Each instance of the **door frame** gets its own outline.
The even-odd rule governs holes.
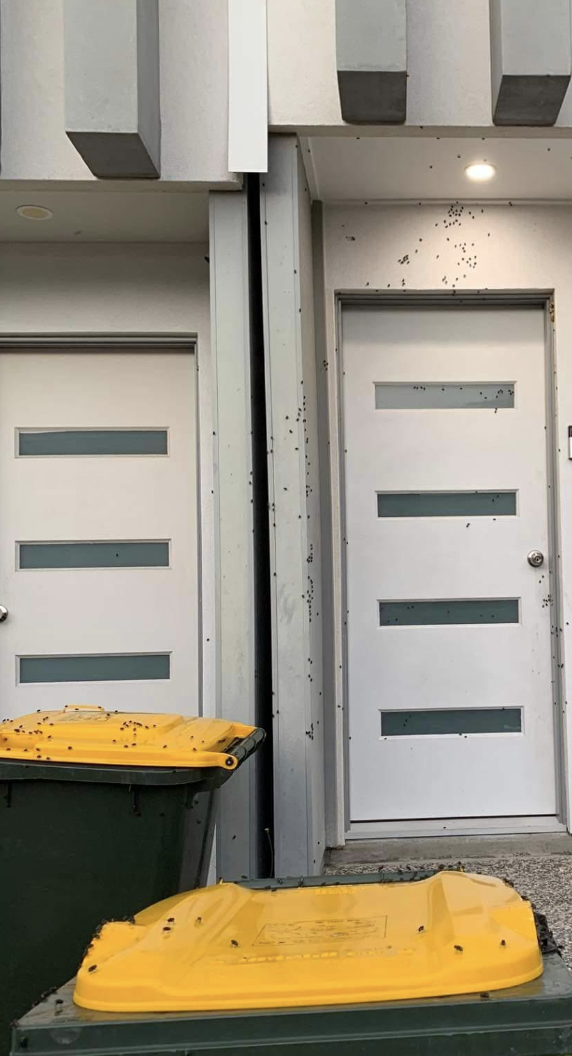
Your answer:
[[[142,353],[157,351],[187,353],[194,356],[197,379],[195,387],[196,457],[196,522],[197,544],[197,660],[198,668],[197,672],[199,715],[204,713],[204,687],[205,681],[202,626],[202,601],[205,588],[202,556],[203,552],[201,526],[203,517],[201,479],[201,451],[208,448],[200,411],[198,336],[195,332],[127,332],[70,331],[44,333],[38,332],[0,333],[0,352],[54,352],[74,351],[78,353],[99,351],[103,353],[123,352]]]
[[[484,835],[563,831],[567,826],[566,772],[564,746],[562,643],[558,632],[553,637],[552,673],[555,709],[558,717],[555,723],[555,758],[557,815],[518,818],[448,819],[351,824],[349,812],[349,701],[347,643],[347,594],[343,391],[344,358],[342,317],[344,306],[426,308],[441,310],[456,307],[540,307],[544,310],[545,330],[546,420],[548,524],[550,551],[549,574],[552,625],[557,629],[563,628],[558,467],[554,290],[452,291],[355,292],[341,290],[334,293],[335,320],[334,325],[335,369],[330,372],[327,409],[330,441],[328,446],[329,496],[332,514],[328,530],[330,534],[333,610],[332,616],[331,667],[333,672],[331,705],[325,712],[326,735],[332,747],[326,771],[326,825],[329,846],[343,846],[346,840],[446,835]]]

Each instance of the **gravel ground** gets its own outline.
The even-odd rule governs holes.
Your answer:
[[[556,940],[562,947],[562,954],[568,965],[572,968],[572,854],[535,856],[524,855],[477,859],[466,859],[461,863],[467,872],[490,874],[509,880],[521,894],[529,899],[541,913],[545,913]],[[382,868],[393,872],[398,868],[431,869],[441,865],[453,867],[459,863],[451,861],[430,862],[425,860],[382,864],[351,864],[326,867],[325,873],[343,875],[362,873],[373,873]]]

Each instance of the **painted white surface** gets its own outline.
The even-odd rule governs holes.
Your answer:
[[[229,126],[228,166],[231,171],[242,172],[267,172],[268,152],[268,97],[267,74],[267,0],[228,0],[229,70],[229,87],[228,116]]]
[[[312,136],[307,144],[305,159],[311,159],[316,184],[315,197],[325,201],[362,203],[383,200],[438,200],[447,202],[471,198],[481,200],[570,200],[572,196],[572,150],[569,140],[560,138],[517,139],[444,137],[413,138],[335,137]],[[468,179],[465,170],[469,164],[488,160],[497,170],[491,181],[475,183]]]
[[[343,311],[344,443],[346,534],[350,812],[351,822],[556,813],[551,646],[552,611],[545,598],[550,594],[545,396],[544,313],[543,309],[349,309]],[[379,601],[519,598],[519,622],[513,625],[379,626]],[[522,708],[522,733],[383,737],[380,711],[470,709],[514,707]],[[465,383],[476,381],[515,388],[514,408],[381,410],[375,406],[375,383]],[[517,490],[517,516],[477,516],[379,518],[377,492],[445,492]],[[547,564],[536,570],[527,563],[527,552],[539,548]]]
[[[215,618],[212,414],[208,266],[204,259],[208,247],[125,246],[5,245],[0,248],[0,331],[1,335],[33,333],[129,333],[197,334],[198,396],[198,443],[200,455],[200,596],[202,635],[202,704],[204,713],[214,714],[216,645]]]
[[[238,178],[227,169],[228,132],[227,17],[226,0],[173,0],[159,4],[161,89],[162,167],[161,181],[186,181],[236,185]],[[3,129],[1,180],[96,180],[65,135],[63,44],[63,0],[0,0]]]
[[[0,640],[0,695],[3,719],[29,713],[39,708],[60,708],[67,704],[97,704],[109,709],[199,714],[196,458],[196,364],[191,353],[5,353],[0,354],[0,487],[2,492],[3,528],[0,544],[0,594],[9,612]],[[36,540],[45,542],[164,539],[170,541],[170,567],[150,569],[16,569],[17,543]],[[168,428],[167,456],[17,457],[16,435],[18,428]],[[18,682],[18,656],[61,656],[117,653],[169,653],[170,678],[159,680],[26,684]]]
[[[569,585],[572,572],[572,489],[569,485],[572,466],[567,457],[567,428],[572,422],[572,359],[568,351],[572,344],[572,307],[568,294],[572,281],[572,266],[569,249],[572,233],[572,210],[567,207],[483,206],[351,207],[325,207],[325,233],[327,320],[327,359],[332,367],[336,359],[334,292],[340,290],[450,290],[454,283],[458,289],[525,290],[555,290],[555,319],[556,365],[558,374],[557,405],[558,472],[560,484],[557,508],[561,543],[556,565],[563,578],[560,646],[563,650],[563,701],[569,700],[572,689],[565,661],[572,644],[572,592]],[[343,817],[343,774],[340,767],[328,804],[332,811],[331,824],[339,836]],[[564,704],[564,757],[569,758],[572,747],[572,724]],[[339,695],[332,705],[339,737],[343,737],[343,701]],[[336,407],[337,391],[336,370],[328,369],[332,409]],[[332,464],[332,505],[340,505],[339,479]],[[463,250],[458,248],[466,240],[475,267],[461,269]],[[339,577],[342,542],[339,536],[335,542],[334,573]],[[411,264],[399,263],[405,253],[410,254]],[[567,809],[570,816],[571,794],[567,787]],[[332,437],[338,424],[329,424]]]
[[[317,414],[310,197],[294,136],[271,138],[269,175],[261,181],[266,371],[269,453],[269,497],[273,662],[275,865],[277,875],[315,874],[321,871],[324,843],[323,726],[320,501],[320,468],[318,462]]]

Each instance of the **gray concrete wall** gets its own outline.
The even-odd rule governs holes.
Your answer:
[[[534,0],[490,0],[492,99],[493,119],[496,125],[553,125],[558,118],[570,81],[572,66],[572,52],[570,0],[543,0],[542,4]]]
[[[98,177],[117,178],[157,177],[160,173],[160,101],[158,0],[98,0],[97,5],[90,0],[64,0],[64,56],[65,128],[68,136],[92,172]]]
[[[324,736],[324,719],[323,630],[321,510],[322,467],[318,439],[318,376],[322,377],[328,366],[318,356],[315,331],[313,236],[310,195],[300,148],[296,152],[300,300],[302,389],[302,420],[305,444],[304,457],[305,512],[307,633],[309,646],[307,659],[309,724],[304,731],[306,742],[309,820],[308,873],[320,872],[325,842]]]
[[[274,759],[275,791],[275,866],[277,875],[320,872],[324,848],[323,719],[320,503],[320,471],[318,450],[311,216],[310,197],[298,146],[294,137],[271,137],[269,174],[262,180],[261,192],[267,399],[269,446],[270,531],[272,598]]]
[[[138,110],[138,132],[142,142],[150,157],[155,163],[160,176],[161,117],[160,100],[161,83],[160,70],[160,35],[159,0],[137,0],[137,58]]]
[[[406,41],[406,0],[336,0],[336,41],[337,73],[341,110],[344,121],[362,124],[404,123],[406,116],[407,82]]]

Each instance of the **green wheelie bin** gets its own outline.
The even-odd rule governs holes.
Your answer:
[[[70,706],[59,712],[40,712],[0,724],[0,871],[4,909],[0,982],[0,1055],[9,1051],[10,1024],[49,988],[62,984],[75,973],[90,934],[106,920],[129,917],[151,903],[206,882],[212,847],[217,790],[256,749],[264,737],[262,730],[222,720],[159,714],[107,712],[98,707]]]
[[[572,977],[551,938],[527,902],[501,880],[456,871],[416,877],[385,875],[284,880],[218,885],[171,898],[136,915],[135,921],[110,923],[90,942],[77,978],[41,1002],[14,1026],[11,1056],[53,1056],[64,1051],[70,1056],[134,1056],[208,1056],[383,1056],[568,1056],[572,1051]]]

